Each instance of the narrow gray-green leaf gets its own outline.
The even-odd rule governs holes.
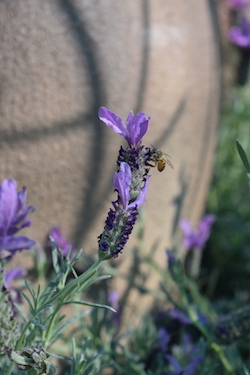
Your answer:
[[[238,139],[237,138],[236,143],[237,149],[243,163],[248,173],[250,173],[250,164],[247,156],[245,151],[240,143]]]

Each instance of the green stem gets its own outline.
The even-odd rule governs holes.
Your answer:
[[[15,348],[16,352],[18,349],[19,351],[23,343],[25,333],[29,327],[32,322],[31,321],[30,319],[26,324],[25,328],[23,330],[19,339],[16,344]]]
[[[58,304],[58,305],[55,309],[55,311],[54,311],[52,316],[51,317],[47,330],[45,334],[45,339],[44,346],[46,350],[47,347],[47,341],[50,341],[51,331],[53,329],[53,325],[57,314],[60,310],[62,306],[62,304]]]
[[[211,347],[214,351],[216,353],[225,369],[230,375],[234,375],[235,373],[233,368],[226,358],[222,347],[217,344],[213,342],[212,344],[211,342]]]
[[[14,367],[14,362],[11,362],[6,374],[7,375],[11,375],[12,371]]]

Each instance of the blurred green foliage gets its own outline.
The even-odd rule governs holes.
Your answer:
[[[234,89],[223,105],[221,119],[218,129],[218,141],[215,159],[213,178],[208,198],[206,212],[217,214],[217,220],[214,225],[210,239],[205,251],[202,266],[202,270],[203,278],[207,280],[207,287],[209,283],[209,291],[210,297],[236,297],[241,300],[248,299],[249,293],[250,269],[250,223],[249,204],[250,192],[245,168],[237,151],[236,144],[236,139],[238,139],[243,147],[247,155],[250,156],[250,92],[249,87]]]

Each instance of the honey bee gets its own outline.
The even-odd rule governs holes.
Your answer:
[[[157,166],[158,170],[158,171],[162,172],[165,168],[166,164],[168,164],[172,169],[174,168],[172,163],[170,159],[172,158],[167,154],[157,149],[152,146],[152,149],[150,149],[150,161],[154,162],[156,164],[152,165],[148,163],[147,164],[147,165],[153,167]]]

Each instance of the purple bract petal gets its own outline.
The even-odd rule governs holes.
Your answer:
[[[141,190],[139,197],[134,201],[130,204],[128,205],[128,209],[133,209],[136,205],[138,209],[146,200],[146,196],[148,189],[149,184],[149,180],[150,176],[148,175],[146,178],[145,184],[144,185]]]
[[[127,208],[130,199],[129,188],[130,190],[131,180],[132,176],[130,167],[127,163],[123,162],[120,165],[120,171],[114,173],[113,181],[113,185],[114,187],[118,192],[119,196],[121,199],[124,208]]]
[[[127,119],[127,127],[129,136],[130,137],[126,138],[128,142],[131,147],[138,145],[141,141],[142,138],[147,131],[150,118],[150,116],[147,120],[144,113],[138,113],[134,118],[133,112],[131,111]]]
[[[15,214],[17,209],[18,199],[16,190],[17,186],[16,181],[11,179],[5,179],[0,186],[0,236],[7,234],[7,232]]]
[[[125,139],[128,136],[127,129],[122,119],[117,115],[113,112],[109,110],[104,107],[101,107],[98,112],[99,119],[103,121],[106,125],[112,129],[118,134],[122,135]]]
[[[1,251],[6,251],[5,256],[3,257],[8,257],[14,255],[15,252],[18,251],[31,248],[35,245],[35,241],[32,240],[27,237],[23,236],[3,236],[5,237],[0,237],[0,259],[1,257]]]

